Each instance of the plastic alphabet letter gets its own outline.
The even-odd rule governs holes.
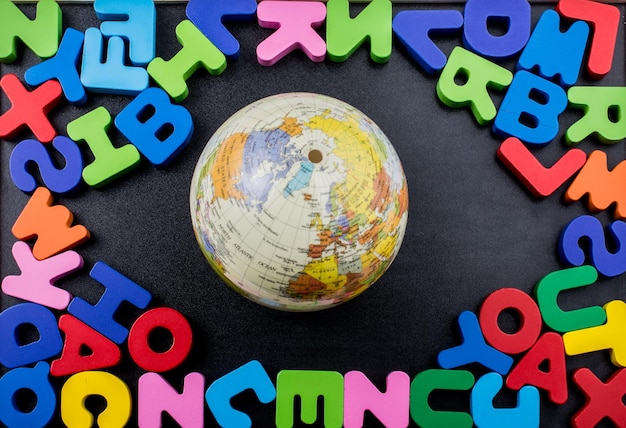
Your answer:
[[[11,104],[10,109],[0,115],[0,139],[14,139],[25,127],[29,128],[37,139],[44,143],[50,142],[58,134],[46,115],[62,100],[62,90],[60,84],[53,80],[48,81],[31,91],[25,88],[17,76],[13,74],[5,74],[0,80],[0,87],[5,93]]]
[[[517,137],[509,137],[502,143],[497,152],[497,156],[500,160],[524,185],[535,197],[540,198],[547,197],[553,193],[579,170],[584,166],[587,156],[583,150],[577,149],[570,149],[566,152],[549,168],[544,167],[528,148]]]
[[[257,6],[256,0],[231,0],[227,2],[219,0],[190,0],[187,5],[186,14],[189,20],[225,55],[227,59],[234,60],[239,57],[240,45],[237,40],[224,25],[225,22],[236,21],[247,21],[255,19],[255,14]]]
[[[0,0],[0,15],[3,19],[3,23],[0,27],[0,62],[9,63],[14,62],[17,58],[17,46],[16,39],[19,39],[40,58],[48,58],[54,55],[57,51],[62,30],[62,10],[55,0],[41,0],[37,3],[36,16],[34,20],[29,20],[11,0]]]
[[[454,32],[463,27],[463,16],[459,11],[453,10],[404,10],[397,13],[393,20],[392,28],[395,35],[411,56],[428,74],[432,75],[442,70],[447,62],[447,57],[436,45],[430,37]]]
[[[585,252],[579,245],[581,238],[588,238],[589,242],[591,264],[602,274],[609,277],[614,277],[626,272],[626,246],[621,243],[626,243],[626,222],[619,220],[614,221],[608,228],[618,250],[612,254],[606,247],[606,241],[602,224],[596,217],[589,215],[582,215],[571,221],[563,230],[559,240],[558,249],[561,260],[574,266],[582,266],[585,262]]]
[[[387,384],[386,392],[381,392],[361,371],[350,371],[344,375],[344,428],[360,428],[364,426],[364,414],[367,409],[387,428],[406,428],[409,424],[409,410],[410,378],[406,373],[399,371],[389,373],[386,380]]]
[[[477,122],[481,125],[486,125],[496,117],[497,111],[487,89],[502,90],[511,83],[513,76],[510,71],[496,64],[460,47],[456,47],[450,55],[437,83],[437,93],[440,100],[449,107],[458,108],[469,106]],[[458,76],[467,80],[462,84],[457,84],[455,80]]]
[[[587,401],[583,407],[574,415],[571,421],[573,428],[579,428],[596,426],[605,418],[611,420],[616,426],[620,426],[626,419],[626,406],[624,405],[623,398],[626,394],[626,369],[619,369],[605,382],[597,378],[595,374],[588,368],[580,368],[573,373],[573,381],[581,390],[585,394]]]
[[[257,16],[260,27],[277,30],[258,45],[256,50],[258,63],[265,66],[271,66],[295,49],[301,49],[311,61],[318,62],[323,61],[326,55],[326,43],[314,29],[322,25],[326,17],[326,5],[320,2],[294,1],[287,2],[281,1],[265,0],[257,5]]]
[[[471,394],[470,405],[472,415],[476,426],[483,428],[500,428],[504,426],[511,428],[526,428],[539,427],[540,417],[540,402],[539,391],[534,386],[524,386],[518,392],[518,403],[516,407],[512,408],[495,408],[493,404],[493,400],[497,393],[501,390],[503,383],[502,376],[496,373],[488,373],[477,380]]]
[[[193,121],[191,115],[187,109],[180,105],[172,104],[166,92],[159,88],[149,88],[141,93],[126,106],[115,119],[115,125],[130,142],[154,165],[158,167],[167,165],[183,150],[190,141],[193,130]],[[153,114],[146,118],[147,112]]]
[[[465,21],[464,26],[464,46],[480,55],[492,58],[504,58],[512,56],[519,52],[526,44],[529,38],[531,26],[531,9],[527,0],[510,0],[506,1],[496,0],[467,0],[464,12]],[[506,33],[495,37],[488,29],[491,22],[506,24]]]
[[[163,377],[155,373],[145,373],[139,378],[138,387],[138,425],[142,428],[160,428],[162,424],[162,413],[167,412],[181,427],[194,428],[204,428],[204,399],[203,399],[205,380],[201,373],[191,372],[184,377],[183,391],[179,394]]]
[[[257,360],[252,360],[213,382],[206,392],[205,398],[209,408],[220,426],[224,428],[237,428],[252,427],[252,422],[249,416],[242,412],[233,408],[231,404],[231,399],[245,390],[252,389],[261,403],[267,404],[273,401],[276,397],[276,389],[263,366]]]
[[[50,372],[52,376],[65,376],[77,373],[83,371],[93,370],[111,367],[117,365],[121,360],[121,352],[117,345],[81,321],[69,314],[64,314],[59,319],[59,328],[65,333],[65,339],[63,349],[60,357],[52,362]],[[83,352],[86,347],[90,351],[87,353]]]
[[[582,20],[588,22],[593,30],[593,34],[588,59],[587,70],[591,78],[600,79],[606,75],[610,70],[612,65],[618,30],[621,20],[621,12],[616,6],[588,0],[560,0],[557,4],[556,9],[562,15],[577,20]]]
[[[519,354],[531,348],[541,333],[542,323],[541,314],[535,302],[529,295],[518,289],[510,288],[502,288],[491,293],[483,302],[480,309],[479,317],[481,329],[487,342],[498,350],[508,354]],[[520,323],[518,330],[513,333],[507,333],[500,328],[498,321],[500,314],[507,309],[513,309],[519,315]]]
[[[502,374],[507,374],[513,363],[513,358],[490,346],[486,342],[480,327],[478,319],[474,313],[470,311],[463,311],[458,318],[458,322],[462,338],[462,343],[455,347],[443,350],[439,353],[437,358],[440,366],[445,369],[452,369],[472,363],[479,363],[489,369]]]
[[[616,165],[614,169],[610,171],[607,168],[607,157],[606,153],[600,150],[594,150],[589,156],[584,166],[564,194],[565,201],[569,203],[579,200],[584,196],[588,194],[587,204],[590,210],[595,211],[599,211],[607,209],[615,202],[614,218],[626,218],[626,188],[623,184],[626,180],[626,161],[623,161]]]
[[[71,296],[69,292],[53,285],[56,281],[83,267],[83,260],[79,253],[72,251],[67,251],[50,257],[40,261],[33,256],[30,246],[22,241],[16,241],[12,248],[12,254],[21,272],[21,275],[7,275],[2,281],[2,293],[59,310],[65,309],[70,302]]]
[[[95,13],[102,22],[100,28],[101,34],[108,37],[117,36],[129,41],[129,60],[134,65],[145,66],[155,57],[156,41],[156,9],[152,0],[135,0],[131,2],[123,0],[94,0],[94,7]]]
[[[44,185],[52,192],[59,194],[71,193],[78,188],[81,183],[83,167],[83,161],[81,151],[75,142],[64,136],[56,136],[51,144],[65,158],[65,164],[61,169],[57,168],[45,145],[36,140],[29,139],[23,141],[16,145],[11,153],[9,163],[11,178],[16,187],[25,192],[33,192],[39,185],[30,170],[29,165],[33,163],[37,164]]]
[[[542,315],[543,320],[547,326],[558,332],[565,332],[598,326],[606,322],[606,314],[603,308],[599,306],[593,306],[567,311],[562,310],[558,304],[558,297],[560,292],[565,290],[582,287],[594,284],[598,277],[596,268],[585,265],[577,267],[556,271],[547,275],[539,281],[535,289],[535,296]]]
[[[72,225],[73,215],[69,209],[62,205],[52,205],[53,197],[50,191],[44,187],[38,187],[33,193],[12,227],[12,233],[17,239],[26,240],[37,237],[32,252],[37,260],[42,260],[79,245],[89,239],[90,235],[89,231],[82,225]]]
[[[175,368],[185,360],[191,350],[192,342],[192,331],[188,322],[180,312],[167,307],[159,307],[144,312],[135,322],[130,330],[128,338],[128,348],[133,361],[140,367],[147,371],[158,372],[164,372]],[[169,349],[163,352],[156,352],[150,346],[149,340],[150,334],[157,328],[162,328],[168,331],[172,337],[172,343]]]
[[[66,99],[71,103],[77,105],[83,105],[87,100],[87,95],[80,79],[77,67],[81,56],[84,38],[84,34],[81,32],[72,28],[68,28],[64,34],[57,52],[53,57],[33,66],[26,70],[24,78],[27,83],[32,86],[41,84],[50,79],[57,79],[60,84]]]
[[[388,61],[392,52],[392,5],[390,0],[374,0],[364,7],[357,17],[351,19],[349,0],[328,0],[326,6],[327,10],[326,25],[326,41],[328,57],[333,61],[338,62],[346,61],[367,39],[370,44],[370,58],[377,63],[384,63]]]
[[[317,419],[317,403],[320,396],[324,397],[324,428],[341,428],[343,423],[344,385],[343,376],[337,372],[325,371],[283,370],[277,374],[276,418],[276,428],[292,428],[294,421],[294,399],[297,394],[301,399],[301,421],[307,424],[313,424]]]
[[[190,20],[183,20],[176,26],[176,36],[182,48],[175,56],[168,61],[158,57],[151,61],[147,69],[149,74],[156,83],[170,95],[174,101],[179,102],[185,99],[188,95],[188,88],[186,81],[201,67],[213,75],[220,75],[226,68],[226,58],[222,52],[194,26]]]
[[[583,21],[575,21],[566,32],[560,32],[560,15],[553,10],[546,10],[541,16],[534,29],[526,46],[522,52],[517,65],[518,70],[521,69],[531,71],[536,67],[540,76],[549,79],[558,75],[560,86],[571,86],[575,84],[579,76],[589,32],[589,26]]]
[[[48,309],[43,306],[32,303],[20,303],[4,310],[0,315],[0,342],[2,346],[0,350],[0,363],[6,367],[13,368],[30,364],[53,357],[61,351],[62,347],[61,337],[54,314]],[[35,328],[39,336],[38,340],[23,344],[22,339],[18,337],[17,330],[23,325],[29,325]]]
[[[626,367],[626,343],[622,338],[623,332],[626,327],[626,303],[620,300],[613,300],[604,305],[607,320],[605,324],[599,326],[568,332],[563,335],[563,340],[566,354],[571,356],[591,352],[606,350],[610,350],[610,356],[613,364],[620,367]]]
[[[112,118],[106,108],[101,106],[68,123],[67,128],[67,133],[75,142],[86,142],[94,157],[94,161],[88,165],[84,167],[82,174],[83,179],[90,187],[101,187],[128,173],[141,163],[141,157],[136,147],[130,143],[120,147],[114,147],[108,135],[108,131],[112,122]]]
[[[493,129],[497,134],[516,137],[528,144],[544,145],[553,140],[559,132],[559,115],[567,108],[568,100],[565,91],[558,85],[526,71],[522,70],[515,73],[513,80],[503,100],[494,122]]]
[[[568,97],[571,107],[582,108],[584,112],[584,116],[569,127],[565,135],[567,144],[573,145],[592,135],[596,135],[601,143],[612,144],[622,141],[626,136],[626,119],[625,115],[626,109],[626,87],[603,87],[581,86],[568,89]]]
[[[56,412],[56,394],[48,378],[49,365],[45,362],[39,362],[32,368],[17,368],[10,371],[0,378],[0,414],[0,422],[9,427],[46,427]],[[30,390],[36,397],[36,403],[33,409],[27,412],[22,411],[15,403],[15,395],[22,389]]]
[[[100,299],[94,306],[90,304],[81,298],[75,296],[68,306],[68,312],[116,343],[121,345],[128,336],[128,330],[114,319],[114,314],[124,300],[125,301],[140,309],[145,309],[150,302],[152,296],[149,292],[103,262],[97,262],[93,267],[89,275],[95,280],[104,286],[105,290]]]
[[[97,427],[125,427],[130,418],[132,409],[132,398],[129,388],[121,379],[110,373],[99,371],[87,371],[75,374],[66,381],[61,390],[61,404],[60,409],[62,422],[69,428],[89,427],[94,426],[94,417],[85,406],[85,399],[92,395],[100,395],[106,400],[107,406],[97,417]]]
[[[550,401],[557,404],[563,404],[567,401],[568,397],[567,375],[565,357],[562,338],[559,334],[552,332],[548,332],[541,336],[534,345],[513,368],[507,378],[506,382],[506,386],[511,389],[517,390],[526,385],[531,385],[547,391]],[[540,368],[546,361],[548,366],[547,371]]]
[[[124,65],[126,52],[124,42],[120,36],[109,37],[105,54],[104,51],[104,37],[98,28],[88,28],[85,32],[84,44],[80,79],[85,88],[92,92],[109,94],[136,95],[148,87],[149,79],[147,71],[141,67]],[[102,58],[107,58],[103,63]]]
[[[410,411],[413,421],[419,426],[423,428],[436,428],[446,426],[460,428],[473,428],[473,422],[472,416],[466,412],[437,410],[433,409],[429,403],[429,396],[435,390],[445,390],[466,391],[470,390],[474,386],[475,380],[474,376],[470,371],[462,370],[428,369],[416,375],[411,384],[410,401]]]

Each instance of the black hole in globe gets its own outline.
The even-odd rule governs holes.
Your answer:
[[[321,151],[316,149],[314,149],[309,152],[308,156],[309,160],[313,163],[319,163],[323,160],[323,155]]]

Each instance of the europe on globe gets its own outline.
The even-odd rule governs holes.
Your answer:
[[[386,136],[374,122],[349,104],[324,95],[309,93],[286,93],[268,97],[252,103],[230,117],[210,138],[197,163],[190,188],[190,206],[193,229],[202,252],[216,272],[239,293],[262,305],[288,311],[312,311],[331,307],[355,297],[372,285],[388,268],[399,251],[407,224],[408,208],[408,191],[405,175],[397,154]]]

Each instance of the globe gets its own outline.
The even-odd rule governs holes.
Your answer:
[[[354,298],[376,282],[390,265],[399,251],[406,227],[408,212],[408,193],[405,175],[397,154],[386,136],[374,122],[349,104],[324,95],[309,93],[286,93],[268,97],[252,103],[230,117],[212,136],[201,154],[193,175],[190,193],[190,206],[193,229],[201,250],[210,264],[223,280],[241,294],[262,305],[288,311],[313,311],[331,307]]]

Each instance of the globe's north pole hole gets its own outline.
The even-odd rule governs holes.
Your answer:
[[[313,163],[320,163],[323,159],[323,155],[321,151],[316,149],[312,149],[308,154],[308,159]]]

